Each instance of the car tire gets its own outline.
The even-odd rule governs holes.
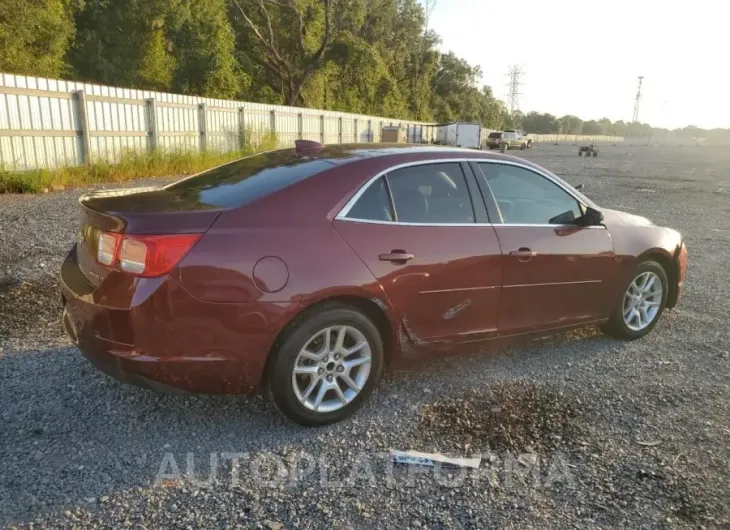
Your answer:
[[[384,352],[383,340],[378,329],[368,317],[358,310],[349,306],[337,303],[317,307],[305,312],[292,323],[277,342],[267,373],[266,392],[282,414],[294,422],[307,426],[318,426],[338,422],[355,412],[368,397],[382,376]],[[344,347],[354,348],[352,341],[356,339],[358,344],[364,340],[368,345],[351,355],[340,355],[335,344],[340,329],[346,329]],[[346,369],[348,379],[354,383],[363,383],[357,392],[345,383],[339,367],[345,367],[348,360],[358,362],[365,358],[369,353],[369,363],[356,364],[354,375],[351,368]],[[319,374],[294,375],[295,366],[299,371],[317,368]],[[329,346],[325,349],[324,343],[327,329],[331,329]],[[315,347],[318,352],[318,362],[308,356]],[[368,367],[364,380],[361,371]],[[323,397],[318,397],[323,387]],[[338,393],[333,384],[340,388]],[[342,398],[350,398],[345,403]],[[314,405],[323,410],[315,410]],[[317,397],[321,403],[316,405]]]
[[[526,144],[524,143],[523,142],[520,146],[520,150],[525,150],[526,148]]]
[[[627,340],[635,340],[648,334],[658,322],[666,306],[669,292],[669,284],[666,272],[660,264],[654,261],[648,260],[638,264],[630,281],[626,287],[617,306],[612,313],[609,320],[603,327],[604,332],[616,338]],[[660,281],[661,293],[650,297],[644,292],[642,300],[659,304],[648,306],[652,308],[656,307],[656,312],[652,312],[648,315],[640,310],[637,318],[629,310],[637,299],[632,293],[637,293],[637,284],[643,276],[649,279],[654,278],[654,282]],[[651,316],[647,323],[642,325],[641,317]],[[653,282],[652,287],[657,284]]]
[[[532,140],[529,140],[527,143],[527,148],[529,149],[533,147],[533,144]]]
[[[579,149],[578,156],[582,156],[583,155],[583,151],[580,151]]]

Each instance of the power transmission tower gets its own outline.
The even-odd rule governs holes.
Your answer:
[[[515,111],[519,109],[519,97],[521,93],[519,89],[521,85],[520,79],[523,74],[522,69],[516,65],[512,65],[509,70],[508,74],[509,80],[509,88],[508,103],[511,115],[514,115]]]
[[[641,96],[641,91],[643,80],[643,76],[638,76],[638,85],[633,113],[633,117],[632,122],[638,122],[639,115],[639,111]]]

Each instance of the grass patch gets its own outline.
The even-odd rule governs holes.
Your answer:
[[[241,150],[227,152],[211,151],[203,153],[192,151],[125,152],[118,162],[98,161],[86,165],[60,168],[51,170],[11,171],[0,168],[0,193],[37,193],[105,183],[125,182],[137,179],[167,176],[181,176],[193,174],[255,153],[277,149],[277,137],[271,133],[258,134],[253,131],[247,131],[245,137],[249,139]]]

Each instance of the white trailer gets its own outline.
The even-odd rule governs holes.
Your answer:
[[[437,126],[437,134],[436,143],[443,145],[449,145],[459,147],[481,149],[481,132],[482,128],[480,124],[459,122],[452,122],[454,123],[441,124]]]

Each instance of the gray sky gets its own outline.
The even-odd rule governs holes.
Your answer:
[[[638,75],[645,76],[639,120],[660,127],[682,127],[691,124],[706,128],[730,127],[730,2],[723,0],[512,0],[498,3],[494,0],[438,0],[429,24],[442,38],[442,51],[452,51],[472,64],[480,64],[484,73],[483,82],[492,87],[497,97],[506,100],[509,65],[518,64],[524,71],[520,109],[526,113],[533,110],[557,115],[572,114],[584,119],[631,120]]]

